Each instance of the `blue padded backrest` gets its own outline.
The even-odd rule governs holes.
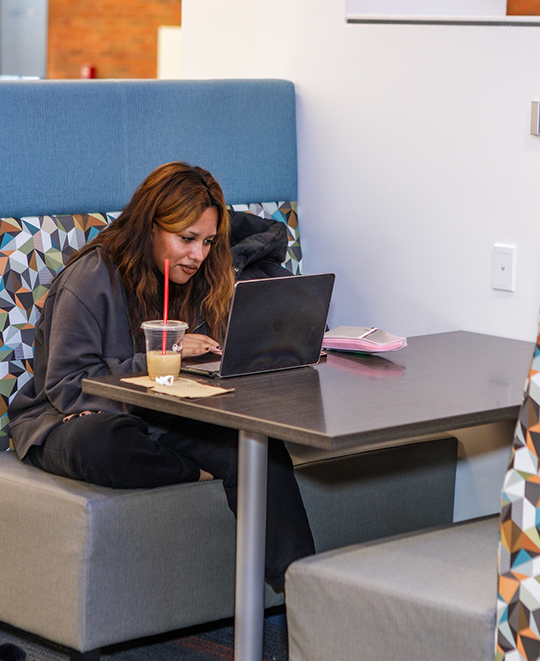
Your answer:
[[[228,204],[297,199],[295,93],[293,83],[277,80],[160,81],[156,80],[86,80],[82,81],[0,81],[0,217],[17,217],[49,214],[80,213],[123,209],[137,186],[157,165],[177,159],[208,169],[221,183]]]

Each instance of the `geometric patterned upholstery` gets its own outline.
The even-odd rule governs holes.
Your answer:
[[[20,387],[29,380],[33,372],[33,346],[35,325],[38,319],[49,287],[54,277],[63,267],[73,252],[77,251],[121,213],[119,212],[30,217],[22,218],[0,218],[0,449],[7,447],[7,405]],[[271,202],[259,204],[234,205],[235,210],[248,211],[262,217],[287,223],[289,244],[287,257],[284,266],[294,274],[302,273],[302,257],[298,231],[297,206],[295,202]]]
[[[118,214],[97,214],[47,216],[0,219],[0,421],[0,437],[6,436],[8,402],[33,373],[33,351],[34,327],[39,317],[48,288],[54,277],[63,267],[72,253],[76,251],[92,238]]]
[[[499,566],[497,615],[496,661],[536,661],[540,656],[540,450],[540,337],[539,333],[526,386],[525,395],[516,427],[509,467],[503,483],[498,562]]]

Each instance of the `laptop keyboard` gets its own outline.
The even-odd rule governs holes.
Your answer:
[[[200,365],[200,368],[204,370],[205,371],[216,372],[220,369],[221,361],[216,361],[214,362],[210,362]]]

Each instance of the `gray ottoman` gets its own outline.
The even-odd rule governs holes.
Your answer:
[[[115,490],[54,476],[19,461],[13,452],[0,452],[0,621],[4,622],[83,652],[111,644],[228,616],[234,612],[234,554],[235,520],[227,505],[220,481],[190,483],[155,489]]]
[[[351,546],[301,560],[290,566],[286,578],[286,595],[290,661],[381,661],[387,659],[414,661],[493,661],[497,583],[498,517],[489,517],[462,524],[394,537],[387,540]]]

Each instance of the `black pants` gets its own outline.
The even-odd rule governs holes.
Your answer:
[[[32,463],[46,471],[59,475],[113,488],[148,488],[199,480],[200,468],[222,480],[229,506],[236,516],[237,492],[237,431],[173,416],[160,415],[159,424],[169,430],[155,440],[148,435],[148,424],[141,418],[134,415],[106,413],[95,413],[73,418],[53,429],[42,446],[34,446],[27,455]],[[314,543],[304,507],[294,474],[291,459],[282,441],[274,439],[269,441],[267,531],[265,577],[276,588],[282,588],[286,568],[292,561],[314,553]]]

